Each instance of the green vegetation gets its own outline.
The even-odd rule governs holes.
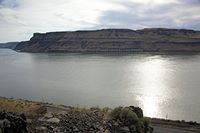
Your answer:
[[[120,115],[120,120],[124,123],[130,124],[133,123],[131,124],[138,122],[138,117],[135,112],[134,112],[128,107],[126,107],[122,109]]]
[[[119,107],[115,108],[115,109],[111,111],[110,116],[112,119],[120,119],[120,114],[123,108],[124,107]]]
[[[129,107],[118,107],[112,110],[109,115],[111,120],[118,121],[119,121],[120,125],[120,126],[124,126],[128,127],[130,132],[133,133],[152,133],[154,128],[150,127],[150,122],[148,118],[144,118],[143,115],[142,109],[141,109],[137,107],[131,106]]]

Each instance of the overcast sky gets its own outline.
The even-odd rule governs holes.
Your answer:
[[[16,41],[29,40],[33,33],[36,32],[64,31],[71,30],[99,29],[106,28],[127,28],[131,29],[154,28],[158,27],[171,28],[184,28],[191,29],[200,30],[200,0],[0,0],[0,42]]]

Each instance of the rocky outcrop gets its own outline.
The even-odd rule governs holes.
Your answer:
[[[81,110],[77,108],[68,108],[68,109],[64,111],[48,112],[45,114],[34,120],[31,121],[28,127],[29,131],[29,132],[40,133],[94,133],[152,133],[153,129],[150,125],[149,121],[146,120],[148,119],[143,117],[139,118],[136,114],[143,114],[142,109],[136,107],[130,106],[132,107],[124,107],[115,118],[110,116],[110,113],[114,112],[107,108],[102,109],[102,110],[98,108],[82,109]],[[133,114],[135,115],[133,119],[132,113]],[[133,108],[137,110],[132,111]]]
[[[173,52],[182,51],[186,52],[191,51],[200,51],[200,31],[189,30],[179,29],[170,29],[157,28],[153,29],[134,30],[124,29],[108,29],[89,31],[60,32],[40,33],[35,33],[30,41],[24,42],[19,43],[15,49],[16,50],[28,52],[143,52],[141,51],[148,52]]]
[[[106,130],[106,122],[107,121],[103,120],[102,113],[101,114],[100,110],[89,110],[85,111],[72,110],[68,111],[64,111],[60,112],[48,113],[48,115],[45,115],[41,117],[34,123],[32,124],[34,125],[32,129],[29,129],[34,132],[55,133],[61,132],[70,133],[95,133],[99,132],[100,133],[104,133]]]

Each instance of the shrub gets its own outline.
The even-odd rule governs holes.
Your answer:
[[[123,123],[128,124],[133,124],[137,122],[138,120],[138,118],[135,112],[134,112],[128,107],[126,107],[122,109],[120,115],[120,119]]]
[[[120,117],[121,109],[122,111],[123,107],[119,107],[115,108],[115,109],[111,111],[110,116],[112,119],[119,119]]]
[[[142,118],[141,121],[142,121],[145,128],[149,127],[150,123],[150,120],[147,118]]]
[[[129,128],[131,133],[135,133],[137,130],[135,125],[131,125]]]
[[[129,107],[118,107],[112,110],[110,114],[109,115],[113,122],[113,119],[115,124],[117,122],[118,127],[117,129],[114,125],[113,128],[115,129],[111,129],[111,130],[119,132],[118,128],[122,128],[125,127],[129,129],[130,133],[151,133],[153,132],[153,128],[150,127],[150,120],[148,118],[144,118],[142,109],[138,107],[131,106]]]
[[[138,118],[143,118],[143,110],[142,109],[138,107],[130,106],[130,109],[137,114]]]
[[[144,130],[144,126],[142,122],[140,121],[139,121],[134,125],[136,126],[136,130],[139,131],[143,131]]]
[[[102,110],[103,113],[107,114],[111,109],[107,107],[104,107]]]

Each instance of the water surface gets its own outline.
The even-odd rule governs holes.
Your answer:
[[[134,105],[142,107],[146,116],[174,119],[180,119],[191,120],[200,122],[200,96],[199,98],[200,90],[200,55],[190,54],[185,55],[181,54],[172,55],[154,54],[125,54],[127,55],[85,54],[43,53],[20,53],[6,49],[0,49],[0,95],[9,97],[22,98],[40,101],[57,103],[62,104],[76,106],[78,105],[83,107],[96,106],[105,107],[103,106],[115,107],[121,105]]]

